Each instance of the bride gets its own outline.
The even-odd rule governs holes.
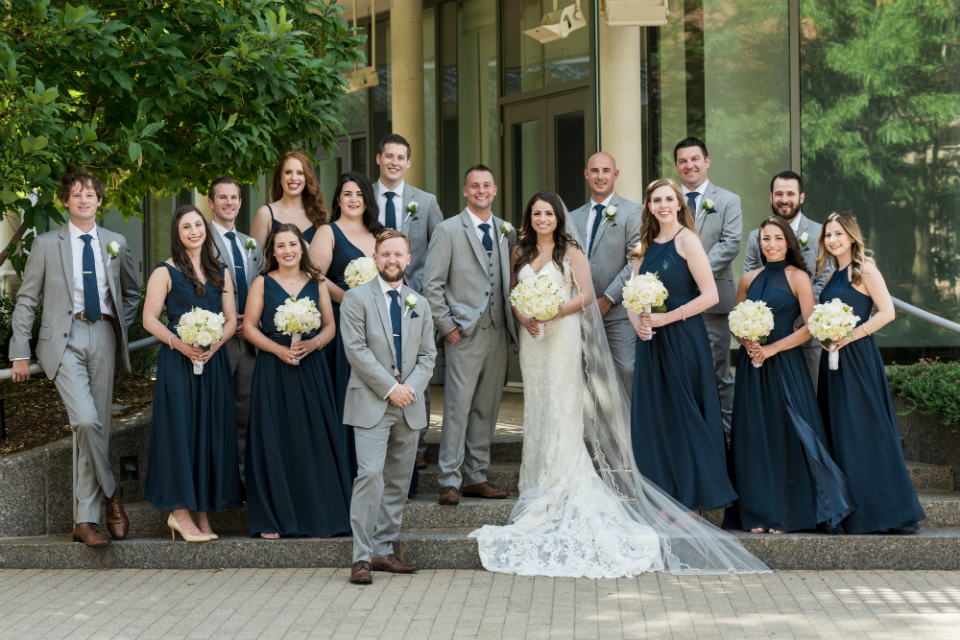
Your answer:
[[[521,575],[600,578],[631,577],[650,570],[681,574],[768,573],[767,567],[744,549],[736,539],[685,510],[636,471],[630,440],[629,403],[610,355],[598,307],[595,302],[588,259],[567,228],[563,203],[555,193],[543,190],[531,199],[525,210],[518,243],[511,256],[511,286],[524,279],[545,274],[564,288],[565,302],[555,317],[545,323],[513,313],[525,330],[520,336],[520,362],[524,385],[524,443],[519,485],[521,495],[507,526],[485,526],[469,535],[477,539],[481,561],[486,570]]]

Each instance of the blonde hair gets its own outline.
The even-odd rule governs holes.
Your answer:
[[[865,246],[863,235],[855,216],[848,212],[832,212],[822,226],[818,241],[819,245],[819,255],[816,262],[818,276],[823,274],[828,259],[834,270],[839,270],[840,266],[837,258],[827,251],[824,240],[827,225],[832,222],[839,223],[851,240],[851,270],[850,283],[856,285],[862,283],[863,267],[865,263],[875,263],[871,252]]]
[[[642,258],[646,251],[651,245],[659,234],[660,230],[660,223],[650,210],[650,201],[653,193],[658,189],[665,186],[671,187],[675,193],[680,206],[677,216],[679,223],[698,235],[695,228],[695,224],[691,213],[686,203],[681,189],[678,184],[671,179],[662,178],[651,182],[646,188],[644,198],[640,241],[637,245],[632,256],[636,258]]]

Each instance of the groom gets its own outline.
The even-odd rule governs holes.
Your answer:
[[[491,445],[506,375],[508,338],[516,344],[516,333],[510,306],[510,253],[516,241],[515,232],[490,213],[497,190],[492,171],[481,163],[467,170],[463,191],[469,205],[462,213],[437,225],[431,241],[424,270],[423,285],[440,335],[444,336],[446,361],[443,421],[439,457],[441,491],[439,501],[441,505],[459,505],[458,489],[462,486],[463,496],[498,499],[510,495],[491,486],[487,480]]]
[[[377,238],[374,258],[379,272],[378,278],[345,293],[341,308],[341,327],[346,355],[352,369],[345,401],[343,422],[354,427],[358,468],[358,475],[354,483],[350,519],[354,535],[352,584],[372,583],[371,569],[395,573],[414,573],[418,566],[401,562],[393,555],[393,541],[398,537],[416,453],[419,430],[426,427],[428,418],[423,399],[432,374],[437,351],[430,309],[425,299],[404,284],[404,273],[411,260],[409,239],[397,230],[383,231]]]

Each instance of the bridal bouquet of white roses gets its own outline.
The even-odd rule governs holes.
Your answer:
[[[308,298],[298,300],[292,296],[278,307],[274,316],[274,325],[285,335],[291,335],[291,344],[301,341],[301,334],[320,328],[320,314],[314,301]]]
[[[375,262],[372,258],[366,257],[362,257],[352,260],[347,266],[344,273],[344,279],[350,288],[355,288],[366,283],[375,278],[378,274],[378,270]]]
[[[223,329],[225,319],[222,313],[217,313],[193,307],[190,311],[182,315],[176,327],[177,334],[184,343],[201,349],[208,352],[211,346],[222,339]],[[202,375],[204,364],[194,361],[194,375]]]
[[[829,368],[836,371],[839,366],[839,353],[832,343],[838,342],[844,337],[852,337],[852,331],[860,318],[854,314],[851,307],[838,298],[834,298],[831,302],[815,304],[813,312],[807,321],[807,326],[812,336],[830,350],[829,357]]]
[[[519,282],[512,292],[510,298],[512,305],[525,317],[543,321],[553,318],[560,310],[564,301],[563,289],[559,284],[552,280],[545,273],[537,276],[531,276]],[[541,339],[544,334],[542,329],[536,338]]]
[[[759,301],[745,300],[736,306],[728,316],[729,326],[732,334],[741,339],[761,344],[765,344],[770,333],[774,327],[774,317],[772,312],[765,302]],[[761,365],[753,365],[757,368]]]
[[[623,289],[623,304],[627,309],[636,313],[665,312],[665,301],[668,297],[668,291],[659,279],[656,273],[647,272],[633,277],[626,284]]]

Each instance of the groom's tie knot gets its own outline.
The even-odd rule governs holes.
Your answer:
[[[484,248],[488,254],[489,257],[492,253],[493,245],[492,240],[489,233],[491,226],[487,223],[482,223],[477,226],[483,231],[482,243]]]
[[[693,191],[686,193],[686,198],[687,202],[691,215],[695,218],[697,214],[697,202],[698,192]]]

